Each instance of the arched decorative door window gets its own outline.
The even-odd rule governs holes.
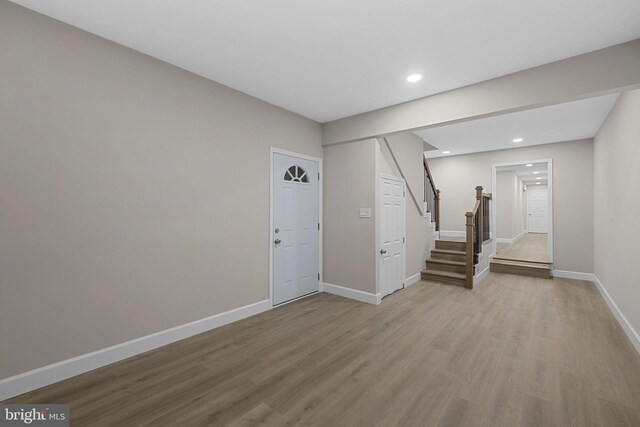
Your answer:
[[[284,176],[284,180],[286,181],[303,183],[307,183],[309,182],[307,173],[302,167],[294,165],[287,169]]]

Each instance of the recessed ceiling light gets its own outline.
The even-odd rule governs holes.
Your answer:
[[[541,185],[541,183],[539,182],[535,183],[538,185]]]
[[[537,177],[536,180],[541,180],[541,177]]]
[[[526,164],[525,167],[530,167],[534,165],[530,163],[528,164]]]
[[[443,151],[442,154],[449,154],[452,152],[450,151]]]
[[[516,138],[512,140],[514,143],[518,143],[523,141],[525,139],[521,138]]]
[[[541,172],[537,171],[534,171],[533,174],[538,174]]]
[[[422,75],[418,74],[410,74],[406,79],[408,82],[413,83],[420,81],[422,79]]]

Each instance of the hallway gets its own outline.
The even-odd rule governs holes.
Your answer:
[[[507,259],[522,260],[540,262],[549,262],[548,249],[547,243],[548,235],[545,233],[525,233],[516,243],[497,243],[497,257]]]

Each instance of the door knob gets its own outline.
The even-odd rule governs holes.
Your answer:
[[[380,254],[385,254],[388,252],[384,249],[381,249],[380,252]]]
[[[277,238],[274,240],[275,245],[276,244],[277,245],[281,243],[281,240]]]

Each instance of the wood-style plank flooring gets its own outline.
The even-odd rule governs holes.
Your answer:
[[[475,290],[423,281],[385,298],[379,307],[322,293],[16,398],[12,402],[70,403],[72,426],[248,426],[253,425],[406,426],[640,426],[640,359],[592,283],[563,279],[547,280],[491,273]]]
[[[523,235],[521,239],[514,243],[497,243],[497,256],[503,258],[539,262],[549,262],[547,242],[548,235],[544,233],[527,233]]]

